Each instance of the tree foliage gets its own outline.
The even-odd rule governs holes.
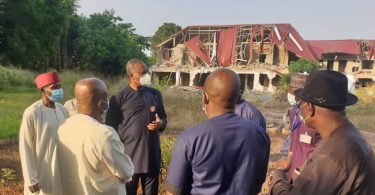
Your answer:
[[[154,55],[158,54],[156,53],[157,45],[169,38],[172,35],[181,30],[181,26],[178,25],[174,23],[163,23],[163,26],[162,24],[151,38],[150,40],[151,44],[151,47],[153,55]]]
[[[141,49],[148,47],[143,37],[134,33],[135,30],[132,24],[128,23],[119,23],[123,20],[119,17],[115,16],[113,11],[104,11],[106,12],[93,14],[89,18],[79,17],[75,19],[78,24],[75,33],[77,37],[74,41],[73,48],[74,46],[73,52],[77,60],[75,61],[82,69],[91,70],[107,73],[117,73],[121,71],[122,65],[132,58],[139,58],[145,60],[147,63],[147,58]]]
[[[2,64],[14,66],[33,70],[42,71],[53,69],[75,69],[95,71],[113,74],[121,72],[123,63],[132,58],[139,58],[148,63],[148,59],[142,51],[149,48],[148,40],[144,37],[136,34],[132,24],[123,22],[121,18],[115,15],[114,11],[105,11],[102,13],[95,13],[88,17],[76,15],[76,0],[0,0],[0,59]]]
[[[58,63],[60,47],[60,41],[66,27],[69,23],[69,16],[73,9],[74,1],[51,0],[47,1],[41,0],[37,1],[31,0],[12,0],[6,2],[4,6],[4,13],[2,17],[3,27],[3,35],[4,37],[0,49],[1,54],[6,63],[12,64],[24,68],[35,68],[39,69],[56,68],[60,68]]]
[[[306,60],[301,58],[297,61],[294,61],[290,63],[288,67],[289,71],[289,73],[299,72],[300,73],[305,73],[303,72],[309,73],[315,70],[319,69],[319,64],[317,62],[313,61]]]
[[[280,80],[279,81],[279,85],[281,86],[285,86],[289,84],[290,82],[291,77],[291,73],[297,72],[300,73],[309,73],[315,70],[318,70],[320,66],[319,65],[317,62],[313,61],[306,60],[302,58],[297,61],[293,61],[288,65],[289,74],[286,74],[282,75]]]
[[[2,22],[3,20],[4,11],[5,3],[6,1],[4,0],[0,0],[0,47],[3,40],[4,35],[3,34],[3,27],[4,23]]]

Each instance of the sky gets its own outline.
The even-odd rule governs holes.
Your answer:
[[[145,36],[152,36],[158,28],[165,22],[172,22],[184,27],[191,25],[243,24],[259,24],[282,23],[290,23],[302,36],[306,40],[350,39],[375,39],[375,0],[270,0],[266,1],[258,0],[155,0],[78,0],[79,7],[77,12],[86,16],[98,12],[111,9],[127,23],[132,23],[136,29],[136,33]]]

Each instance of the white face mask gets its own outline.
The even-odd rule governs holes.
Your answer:
[[[145,74],[140,77],[140,81],[139,83],[143,86],[150,86],[151,82],[151,78],[150,74],[146,73],[148,74]]]
[[[107,100],[108,101],[100,100],[105,104],[100,104],[100,108],[102,109],[103,114],[106,114],[109,108],[109,101]]]
[[[298,115],[301,121],[305,124],[306,124],[306,121],[312,116],[309,116],[305,118],[303,118],[303,116],[301,114],[302,107],[306,105],[308,103],[303,104],[302,106],[300,106],[299,110]]]
[[[289,103],[289,104],[293,106],[297,104],[296,100],[295,99],[295,95],[294,95],[290,93],[287,94],[287,99]]]
[[[204,106],[203,104],[202,109],[205,113],[208,117],[208,113],[205,105]]]

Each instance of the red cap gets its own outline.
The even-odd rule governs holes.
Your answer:
[[[55,72],[50,72],[42,74],[41,74],[36,77],[34,81],[38,89],[40,89],[48,85],[58,83],[60,82],[60,80],[57,73]]]

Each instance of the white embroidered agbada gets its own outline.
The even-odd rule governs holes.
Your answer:
[[[130,180],[134,172],[134,167],[129,156],[124,153],[124,146],[115,130],[111,127],[100,123],[95,119],[87,115],[79,114],[75,114],[66,120],[64,124],[59,127],[58,134],[58,158],[60,169],[63,193],[69,195],[90,195],[101,194],[116,195],[126,195],[125,183]]]
[[[19,149],[24,180],[24,194],[32,194],[27,187],[39,183],[40,191],[38,194],[46,194],[57,195],[62,194],[61,187],[57,158],[56,150],[57,142],[57,132],[59,125],[65,121],[67,117],[67,112],[64,106],[58,103],[55,103],[55,109],[44,106],[41,100],[39,100],[27,108],[24,112],[19,135]]]

